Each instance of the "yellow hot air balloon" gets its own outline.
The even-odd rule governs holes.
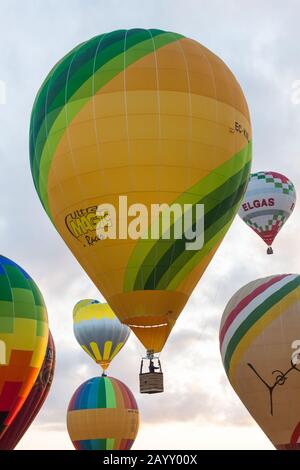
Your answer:
[[[271,276],[253,281],[241,288],[231,299],[226,307],[222,318],[220,330],[220,349],[225,370],[232,386],[239,397],[253,417],[277,449],[300,450],[300,402],[299,398],[300,386],[300,275],[293,274]]]
[[[73,328],[76,339],[85,352],[97,363],[101,366],[103,370],[106,370],[114,358],[120,351],[126,342],[130,333],[130,328],[120,322],[108,304],[91,299],[83,299],[76,304],[73,311]]]
[[[179,34],[153,29],[131,29],[102,34],[79,45],[63,58],[51,71],[38,93],[32,112],[30,135],[31,169],[36,190],[45,209],[56,228],[86,272],[94,282],[120,320],[131,328],[148,350],[160,351],[190,295],[205,270],[227,231],[239,207],[249,177],[251,158],[251,127],[247,103],[238,82],[223,61],[200,44]],[[185,230],[179,234],[174,232],[184,223]]]

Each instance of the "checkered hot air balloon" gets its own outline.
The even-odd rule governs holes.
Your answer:
[[[54,373],[55,365],[55,345],[50,330],[49,331],[48,342],[44,360],[38,376],[28,396],[17,415],[9,426],[0,440],[0,450],[13,450],[31,425],[44,403],[50,390]]]
[[[275,238],[293,211],[296,200],[296,192],[293,183],[285,176],[279,173],[268,171],[250,174],[250,179],[248,185],[243,201],[239,210],[239,214],[243,221],[256,233],[257,233],[268,246],[267,253],[272,255],[273,251],[271,246]]]
[[[0,255],[0,376],[0,438],[1,438],[24,404],[36,381],[44,360],[48,338],[48,321],[46,307],[41,292],[31,277],[19,266],[8,258]]]

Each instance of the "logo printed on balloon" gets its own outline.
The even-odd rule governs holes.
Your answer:
[[[295,363],[292,359],[290,366],[283,372],[282,370],[276,369],[272,371],[272,376],[274,375],[275,376],[275,380],[273,384],[272,385],[268,384],[266,380],[262,377],[256,369],[253,364],[249,363],[248,364],[249,367],[266,387],[268,389],[270,397],[270,413],[273,417],[274,408],[273,403],[273,393],[276,387],[279,385],[281,386],[284,385],[289,376],[290,373],[294,371],[299,372],[300,372],[300,369],[297,368],[297,363]]]
[[[251,210],[255,208],[265,207],[272,206],[270,207],[274,206],[274,198],[267,198],[269,199],[264,199],[260,200],[256,199],[251,202],[247,202],[242,204],[243,209],[246,211]]]
[[[229,129],[231,133],[238,133],[243,135],[247,141],[248,142],[250,142],[249,133],[247,129],[240,123],[236,121],[235,120],[234,126]]]
[[[140,239],[163,240],[179,240],[183,239],[191,241],[185,243],[186,250],[200,250],[204,244],[204,204],[198,204],[194,205],[190,204],[174,204],[170,205],[166,204],[151,204],[149,213],[147,206],[141,203],[136,203],[128,206],[128,200],[127,196],[119,196],[119,206],[117,210],[112,204],[103,204],[97,207],[97,213],[99,219],[96,230],[97,235],[100,240],[107,239],[128,239],[136,240]],[[129,218],[134,219],[129,222]]]
[[[76,213],[66,215],[65,222],[68,229],[74,237],[82,242],[84,246],[93,246],[98,240],[113,239],[149,239],[156,240],[185,239],[190,241],[185,243],[186,250],[200,250],[204,244],[204,205],[181,204],[152,204],[150,208],[150,214],[147,206],[141,203],[136,203],[128,206],[127,195],[119,197],[119,205],[116,209],[112,204],[103,204],[96,207],[90,207],[74,212]],[[97,237],[91,235],[96,231]]]

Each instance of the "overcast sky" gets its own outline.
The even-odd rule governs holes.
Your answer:
[[[33,186],[29,165],[28,142],[29,120],[34,97],[46,74],[59,59],[77,44],[98,34],[120,28],[151,27],[174,31],[197,40],[221,57],[234,72],[244,91],[249,105],[253,127],[253,170],[271,170],[281,172],[290,177],[298,191],[300,186],[300,105],[292,101],[293,83],[300,79],[299,40],[300,3],[296,0],[254,0],[250,2],[231,0],[58,0],[0,0],[0,81],[6,88],[6,103],[0,105],[0,210],[0,230],[1,252],[23,266],[36,281],[43,293],[48,309],[50,325],[57,347],[57,369],[52,389],[45,406],[19,446],[23,449],[73,449],[65,426],[66,408],[72,394],[81,382],[99,373],[98,367],[78,347],[72,332],[72,309],[77,300],[87,297],[102,299],[99,293],[68,250],[43,211]],[[135,449],[193,449],[250,448],[271,449],[272,445],[249,416],[228,384],[219,355],[218,342],[218,327],[225,305],[236,290],[244,284],[259,277],[286,272],[298,272],[300,259],[297,249],[300,226],[300,211],[298,205],[274,246],[275,255],[267,257],[263,243],[237,217],[221,246],[183,312],[162,355],[165,377],[165,393],[155,396],[141,396],[138,392],[138,375],[140,356],[144,351],[133,336],[111,367],[111,375],[121,379],[131,388],[139,403],[142,421]]]

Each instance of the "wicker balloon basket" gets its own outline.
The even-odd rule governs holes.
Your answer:
[[[147,373],[143,373],[139,375],[140,385],[140,393],[146,393],[151,394],[156,393],[160,393],[164,391],[163,377],[163,373],[159,372],[155,372],[151,373],[149,372]]]

